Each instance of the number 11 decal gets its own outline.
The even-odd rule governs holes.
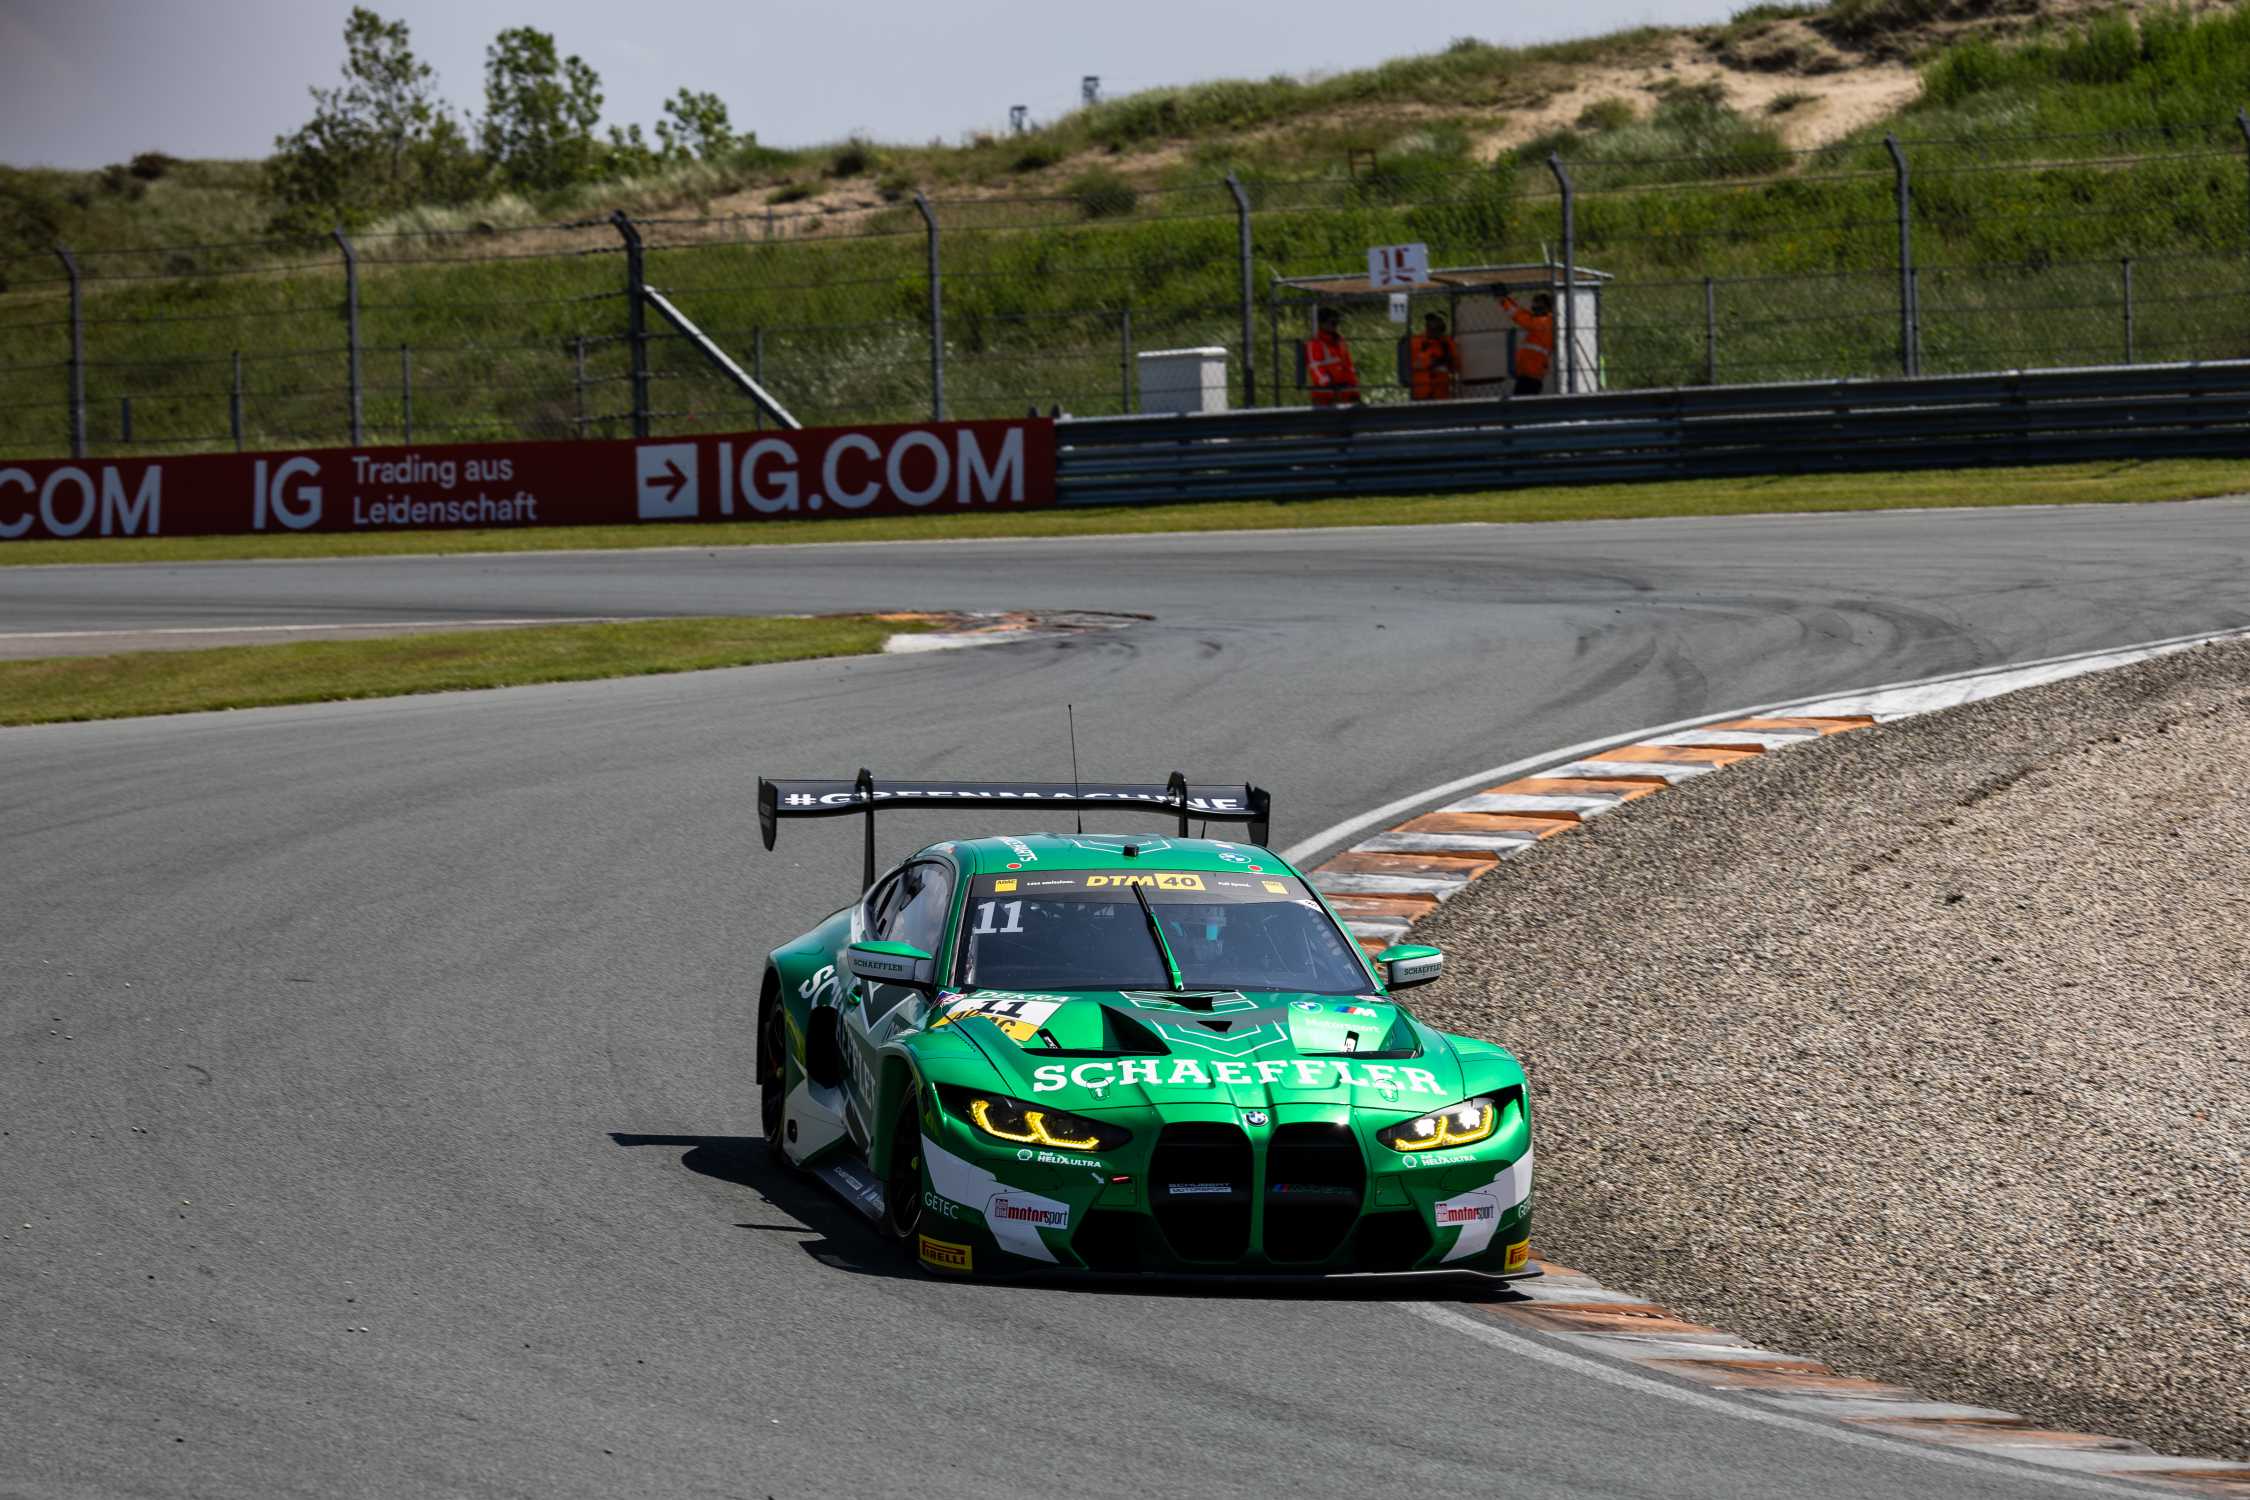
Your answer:
[[[1000,903],[987,899],[977,904],[977,924],[971,929],[972,935],[1019,934],[1023,931],[1021,924],[1022,900]],[[1004,908],[1007,920],[1004,926],[994,926],[996,909]]]

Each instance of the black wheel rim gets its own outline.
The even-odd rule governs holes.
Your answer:
[[[769,1140],[778,1140],[784,1114],[786,1053],[782,1009],[778,1001],[768,1008],[764,1024],[761,1050],[764,1058],[761,1074],[761,1116],[763,1129]]]
[[[923,1170],[919,1113],[915,1100],[911,1095],[901,1108],[899,1123],[894,1135],[886,1192],[886,1213],[892,1232],[902,1240],[909,1240],[917,1233],[922,1215]]]

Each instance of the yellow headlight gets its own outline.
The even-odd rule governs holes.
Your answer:
[[[970,1118],[980,1129],[997,1138],[1022,1143],[1082,1150],[1096,1149],[1100,1145],[1098,1136],[1075,1137],[1057,1134],[1047,1127],[1048,1113],[1037,1110],[1022,1111],[1023,1130],[1013,1130],[992,1118],[992,1101],[980,1098],[972,1101],[969,1107]]]
[[[1493,1134],[1498,1122],[1498,1113],[1489,1098],[1469,1101],[1415,1120],[1385,1133],[1385,1141],[1395,1149],[1409,1152],[1472,1144],[1487,1139]]]

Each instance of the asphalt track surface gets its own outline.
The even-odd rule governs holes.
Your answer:
[[[2250,505],[2212,502],[2144,507],[168,567],[0,570],[0,631],[514,616],[1005,608],[1137,611],[1154,620],[1118,633],[950,653],[0,733],[0,1492],[12,1494],[977,1495],[2019,1496],[2057,1492],[2044,1474],[1739,1418],[1731,1401],[1667,1401],[1396,1304],[1455,1292],[1096,1291],[938,1283],[911,1271],[842,1205],[769,1167],[754,1142],[751,1012],[761,953],[853,894],[856,825],[796,824],[771,856],[756,845],[755,774],[1065,774],[1064,703],[1074,702],[1087,778],[1254,778],[1275,791],[1278,846],[1398,795],[1544,749],[1739,705],[2250,623]],[[885,820],[885,857],[951,830],[920,814]]]

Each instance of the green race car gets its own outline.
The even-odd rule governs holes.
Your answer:
[[[1094,1274],[1316,1278],[1383,1272],[1526,1276],[1533,1158],[1524,1071],[1505,1048],[1423,1026],[1393,994],[1439,977],[1438,950],[1401,944],[1369,957],[1306,879],[1265,847],[1268,795],[1254,787],[996,783],[878,784],[863,770],[856,781],[759,781],[760,830],[770,850],[781,818],[865,814],[862,896],[768,956],[757,1012],[762,1129],[776,1159],[819,1176],[933,1271],[965,1275]],[[877,807],[1147,809],[1177,820],[1176,834],[1031,834],[936,843],[878,876],[872,828]],[[1244,843],[1187,837],[1189,819],[1250,825]]]

